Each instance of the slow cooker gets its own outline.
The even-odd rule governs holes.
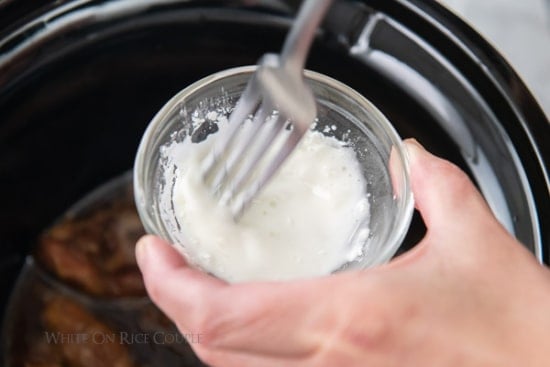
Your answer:
[[[0,276],[2,299],[0,310],[3,315],[24,262],[40,234],[86,193],[131,168],[139,140],[148,122],[164,103],[179,90],[202,77],[230,67],[253,64],[264,52],[279,50],[299,1],[249,0],[220,1],[200,0],[135,0],[9,1],[0,1],[0,196]],[[415,137],[431,151],[457,164],[472,177],[501,223],[542,262],[550,264],[550,176],[548,171],[550,124],[532,95],[508,63],[478,34],[437,2],[430,0],[337,0],[324,21],[306,66],[348,84],[369,99],[388,117],[402,137]],[[406,251],[423,236],[425,229],[417,214],[401,250]]]

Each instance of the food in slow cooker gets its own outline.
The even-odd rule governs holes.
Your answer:
[[[176,327],[148,298],[135,258],[134,249],[136,241],[144,232],[133,202],[132,184],[127,175],[92,193],[74,207],[60,220],[39,237],[34,252],[27,260],[11,298],[2,331],[4,341],[4,364],[11,367],[152,367],[156,366],[193,367],[204,367],[189,345],[190,340],[179,333]]]
[[[137,239],[145,233],[131,199],[124,197],[81,216],[64,219],[43,234],[40,239],[36,251],[36,257],[39,263],[55,276],[64,282],[92,295],[102,297],[145,296],[146,292],[142,280],[134,255],[134,247]]]
[[[52,366],[101,366],[124,367],[137,366],[130,355],[127,345],[121,342],[119,333],[105,323],[100,321],[82,305],[64,296],[56,295],[45,303],[41,316],[41,321],[45,329],[42,335],[38,335],[29,346],[28,353],[25,362],[25,367]]]

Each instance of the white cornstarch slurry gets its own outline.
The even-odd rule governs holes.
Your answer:
[[[368,228],[362,228],[359,235],[352,236],[357,228],[369,215],[369,205],[367,197],[365,179],[353,148],[334,138],[317,131],[309,131],[296,149],[240,219],[236,222],[225,207],[219,205],[217,200],[203,183],[199,167],[202,159],[213,144],[215,134],[210,135],[200,143],[193,143],[189,138],[181,142],[173,142],[161,151],[166,164],[174,169],[164,169],[166,185],[164,194],[171,197],[169,211],[173,210],[183,239],[183,252],[192,262],[206,270],[231,282],[269,280],[284,280],[328,274],[361,254],[362,245],[368,235]]]

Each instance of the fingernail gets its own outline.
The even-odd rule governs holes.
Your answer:
[[[136,244],[135,251],[136,260],[138,264],[139,267],[141,268],[145,265],[147,254],[146,254],[149,243],[150,242],[148,236],[144,236],[140,238]]]
[[[409,138],[404,141],[406,146],[406,149],[408,154],[411,159],[416,159],[418,155],[421,151],[425,151],[425,149],[417,140],[413,138]]]
[[[405,140],[405,143],[417,146],[419,148],[425,150],[425,148],[414,138],[409,138]]]

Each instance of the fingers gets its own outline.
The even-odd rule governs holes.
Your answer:
[[[193,347],[199,350],[244,354],[284,357],[306,355],[316,348],[320,337],[315,331],[316,320],[320,319],[319,314],[325,312],[326,307],[319,307],[313,312],[310,303],[321,293],[319,287],[309,287],[310,281],[287,283],[263,283],[230,285],[189,266],[180,254],[170,245],[155,236],[145,236],[137,243],[136,254],[138,264],[143,274],[145,285],[151,298],[176,324],[182,332],[201,334],[201,345]]]
[[[174,247],[157,237],[153,236],[143,236],[136,245],[136,258],[144,279],[145,286],[151,298],[171,319],[176,321],[181,328],[188,332],[203,333],[199,328],[203,318],[202,308],[210,307],[212,300],[220,289],[227,285],[224,282],[189,266],[183,257]]]
[[[411,184],[417,208],[420,212],[428,228],[428,233],[438,232],[448,237],[454,234],[463,234],[485,226],[490,222],[496,222],[484,199],[465,173],[453,164],[429,153],[415,139],[407,139],[405,143],[410,160]]]

